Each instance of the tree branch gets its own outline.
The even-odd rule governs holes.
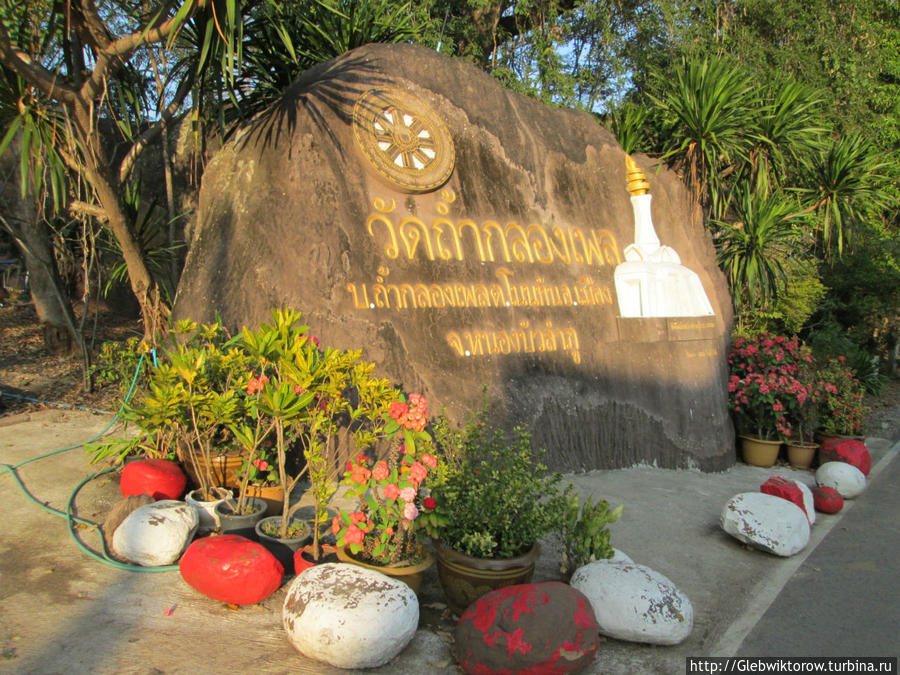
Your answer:
[[[183,21],[176,22],[174,16],[157,26],[140,31],[117,39],[105,47],[102,52],[111,56],[117,56],[124,59],[133,51],[142,46],[162,41],[176,28],[183,25]],[[210,0],[188,0],[189,4],[196,4],[188,13],[189,18],[196,10],[205,8]]]
[[[179,87],[170,103],[162,112],[160,118],[145,130],[137,139],[121,162],[119,170],[119,183],[123,183],[133,168],[135,162],[146,146],[157,138],[172,120],[180,108],[192,85],[192,78],[186,77],[180,82]]]
[[[77,95],[75,90],[68,85],[59,83],[57,75],[32,60],[30,56],[25,52],[12,45],[10,38],[4,26],[0,22],[0,63],[22,76],[25,80],[48,96],[64,103],[71,103],[75,101]]]
[[[74,200],[69,203],[68,207],[69,213],[76,217],[83,216],[91,216],[103,222],[107,221],[108,217],[104,209],[99,206],[78,200]]]
[[[80,16],[81,21],[79,21],[84,29],[84,37],[88,38],[87,42],[96,49],[101,50],[108,46],[112,39],[112,33],[100,17],[93,0],[81,0],[75,3],[76,7],[76,11]]]

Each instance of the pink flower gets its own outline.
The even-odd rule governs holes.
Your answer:
[[[268,462],[259,458],[258,458],[253,461],[253,465],[260,471],[264,471],[268,470],[269,466],[270,466]]]
[[[421,463],[417,461],[410,466],[410,480],[418,484],[422,482],[427,477],[428,469]]]
[[[372,475],[375,480],[379,481],[383,481],[388,477],[389,473],[388,467],[386,462],[383,460],[378,462],[375,466],[372,471]]]
[[[390,416],[402,424],[401,419],[404,419],[409,409],[408,404],[398,401],[391,403],[389,410]]]
[[[404,518],[411,521],[417,517],[419,513],[417,508],[415,504],[410,501],[405,504],[404,509]]]
[[[399,491],[399,495],[405,502],[411,502],[415,499],[417,492],[416,488],[412,487],[406,487]]]
[[[420,459],[422,463],[432,469],[436,469],[438,462],[434,456],[430,454],[423,454]]]
[[[331,527],[333,534],[337,535],[340,531],[342,527],[342,523],[339,516],[335,516],[332,521],[332,525]]]
[[[371,471],[359,465],[352,465],[350,469],[351,472],[350,481],[360,484],[366,483],[369,479],[371,475]]]
[[[350,525],[344,535],[344,541],[348,544],[362,544],[364,537],[364,532],[354,525]]]
[[[385,498],[392,501],[396,500],[400,494],[400,490],[397,484],[392,483],[385,486],[384,491]]]

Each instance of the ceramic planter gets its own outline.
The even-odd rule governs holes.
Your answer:
[[[786,444],[788,460],[793,469],[810,469],[819,445],[816,443],[810,443],[799,441],[790,441]]]
[[[418,595],[426,572],[434,563],[434,558],[428,550],[424,551],[425,559],[420,563],[413,565],[404,564],[396,565],[376,565],[357,560],[347,546],[337,548],[337,557],[342,562],[348,563],[379,572],[403,582],[408,586]]]
[[[456,614],[461,615],[469,605],[486,593],[506,586],[529,583],[533,574],[535,563],[540,553],[540,547],[537,542],[525,555],[508,559],[471,557],[450,548],[440,542],[436,542],[437,566],[439,580],[449,605]]]
[[[240,482],[235,472],[241,468],[243,461],[243,453],[229,453],[211,457],[210,468],[212,474],[213,484],[231,488],[240,488]],[[186,473],[194,484],[199,485],[199,481],[190,457],[180,457]],[[200,466],[205,466],[204,460],[202,456],[196,458]]]
[[[185,496],[185,502],[191,505],[198,511],[199,519],[199,532],[206,533],[216,529],[219,527],[218,521],[215,514],[215,508],[217,504],[229,498],[234,497],[230,489],[219,487],[211,488],[219,497],[213,500],[203,500],[199,499],[200,489],[193,490]]]
[[[283,503],[284,489],[282,485],[268,486],[248,485],[247,492],[247,497],[254,497],[262,499],[267,503],[267,509],[264,515],[267,517],[280,515],[283,509]]]
[[[768,440],[746,435],[740,435],[742,451],[742,455],[745,463],[755,466],[764,467],[771,467],[777,460],[781,445],[781,440]]]
[[[250,498],[246,500],[250,511],[245,514],[234,514],[234,508],[237,503],[230,500],[218,503],[215,508],[215,513],[219,520],[221,533],[240,535],[250,540],[257,541],[255,525],[264,515],[267,505],[262,499]]]
[[[255,532],[260,543],[276,557],[282,564],[286,574],[294,574],[294,553],[309,541],[312,533],[310,527],[306,522],[296,518],[291,519],[291,525],[298,523],[304,525],[301,533],[291,537],[282,539],[276,535],[267,534],[264,529],[267,524],[280,528],[282,521],[282,515],[261,518],[255,525]]]

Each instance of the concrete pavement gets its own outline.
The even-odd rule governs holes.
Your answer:
[[[726,501],[738,492],[754,490],[771,475],[782,475],[814,484],[813,474],[781,466],[766,470],[739,463],[726,472],[712,474],[641,467],[566,476],[582,494],[626,504],[622,519],[611,527],[613,545],[672,580],[691,600],[696,618],[692,635],[680,646],[660,647],[605,640],[589,673],[685,673],[685,657],[744,654],[786,655],[764,630],[770,622],[776,633],[792,635],[789,620],[779,626],[775,618],[782,593],[794,593],[793,578],[803,587],[811,569],[825,570],[826,561],[837,561],[823,576],[837,584],[876,565],[883,579],[897,571],[856,545],[878,528],[885,552],[898,550],[898,533],[884,512],[896,513],[897,446],[885,439],[868,439],[874,467],[867,490],[838,515],[819,514],[808,549],[790,559],[782,559],[741,545],[719,529],[719,514]],[[0,479],[0,651],[0,673],[208,673],[228,670],[264,673],[341,672],[300,657],[285,640],[280,622],[283,589],[258,606],[235,610],[199,595],[183,582],[177,572],[145,573],[116,570],[87,557],[69,538],[63,519],[51,516],[27,501],[6,474]],[[86,413],[50,410],[0,419],[0,462],[13,464],[46,451],[90,438],[106,425],[110,418]],[[456,673],[449,647],[453,626],[432,569],[422,594],[420,630],[410,646],[394,661],[375,673]],[[31,491],[41,499],[62,508],[77,483],[92,472],[79,449],[25,466],[20,473]],[[98,521],[119,497],[116,479],[110,475],[88,483],[77,501],[79,515]],[[534,580],[558,579],[559,545],[552,539],[545,542]],[[845,607],[859,596],[863,611],[879,617],[879,599],[854,592],[838,601]],[[865,647],[887,655],[896,647],[875,633]],[[802,600],[806,612],[817,599],[815,595]],[[96,549],[98,540],[85,533],[85,541]]]

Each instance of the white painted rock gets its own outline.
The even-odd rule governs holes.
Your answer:
[[[796,481],[793,481],[800,489],[803,495],[803,500],[807,518],[810,526],[814,525],[816,518],[816,512],[814,506],[814,497],[811,488],[802,482],[794,480]]]
[[[607,559],[607,562],[615,562],[632,563],[633,561],[627,554],[618,549],[614,548],[613,549],[614,554],[613,554],[612,558]]]
[[[327,563],[311,567],[295,578],[287,588],[283,609],[283,623],[289,641],[302,655],[345,669],[369,668],[383,665],[402,651],[416,633],[419,617],[419,605],[415,593],[404,583],[377,572],[349,564]]]
[[[199,518],[196,510],[185,502],[173,500],[161,500],[141,507],[130,514],[114,532],[112,542],[113,550],[124,559],[143,566],[164,566],[176,562],[192,539],[199,525]]]
[[[808,543],[810,535],[810,528],[807,516],[801,508],[795,504],[779,497],[758,492],[745,492],[735,496],[724,506],[720,519],[721,525],[725,532],[745,543],[776,555],[787,557],[795,554],[804,549]]]
[[[618,639],[652,644],[669,645],[678,644],[687,638],[693,628],[693,610],[689,599],[665,576],[647,567],[632,563],[604,560],[590,563],[576,570],[569,583],[588,598],[593,608],[600,633]]]
[[[851,499],[862,493],[866,486],[866,479],[864,474],[856,467],[842,461],[833,461],[822,464],[817,470],[815,476],[818,485],[831,487],[838,491],[845,499]]]

